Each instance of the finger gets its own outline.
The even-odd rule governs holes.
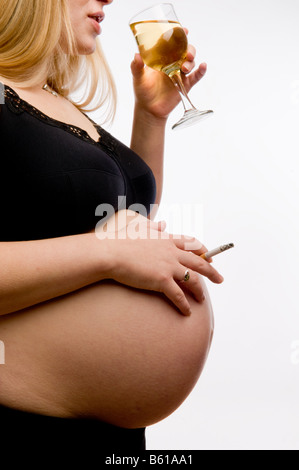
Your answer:
[[[151,229],[156,230],[162,232],[164,232],[166,229],[166,225],[167,225],[165,221],[157,221],[159,222],[151,221],[149,220],[147,224],[148,228]]]
[[[184,252],[182,251],[179,259],[180,263],[187,267],[208,278],[212,282],[217,284],[221,284],[224,280],[223,276],[209,263],[200,257],[195,255],[194,253],[188,252]]]
[[[195,60],[196,54],[196,49],[193,45],[189,44],[188,47],[187,55],[186,56],[186,60],[190,62],[193,62]]]
[[[207,65],[206,63],[202,63],[198,68],[197,70],[196,70],[186,78],[188,78],[188,84],[190,88],[191,88],[203,78],[206,73],[207,69]]]
[[[127,231],[128,235],[132,235],[138,238],[138,234],[143,238],[149,238],[153,237],[154,239],[158,239],[161,235],[157,235],[157,232],[163,233],[166,228],[166,221],[160,221],[156,222],[149,219],[139,214],[128,224]]]
[[[191,72],[194,69],[195,65],[196,50],[194,46],[190,45],[189,44],[188,49],[186,56],[186,60],[182,65],[181,69],[183,73],[187,74]]]
[[[189,276],[188,280],[182,279],[181,282],[182,288],[185,288],[189,290],[193,295],[195,299],[199,302],[204,302],[205,298],[203,287],[201,282],[200,281],[200,276],[194,271],[190,269],[188,269],[184,271],[183,279],[184,277],[187,271],[188,271]]]
[[[191,61],[187,61],[183,63],[181,67],[181,71],[185,74],[187,74],[191,72],[194,68],[195,66],[195,62],[193,61],[189,62]]]
[[[158,230],[162,232],[164,232],[166,229],[167,224],[166,221],[159,221],[158,224]]]
[[[183,291],[179,286],[175,280],[171,279],[173,280],[168,281],[163,290],[163,292],[166,296],[180,311],[184,316],[190,316],[191,314],[191,308],[189,303]]]
[[[173,235],[173,234],[168,237],[172,238],[176,246],[180,249],[186,251],[190,251],[199,256],[207,252],[208,250],[199,240],[194,237],[192,237],[181,235]]]
[[[144,69],[144,63],[140,54],[138,53],[136,53],[134,59],[131,64],[131,70],[134,77],[137,78],[143,73]]]

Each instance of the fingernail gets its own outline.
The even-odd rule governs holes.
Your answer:
[[[190,65],[185,63],[186,64],[183,64],[182,68],[185,73],[189,73],[191,71],[191,67]]]

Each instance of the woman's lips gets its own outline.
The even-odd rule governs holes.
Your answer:
[[[90,20],[96,33],[99,34],[101,33],[101,29],[100,22],[102,22],[104,18],[104,17],[98,14],[94,14],[96,15],[89,15],[88,17]]]

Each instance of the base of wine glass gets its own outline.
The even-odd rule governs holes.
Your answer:
[[[172,127],[173,130],[178,129],[182,129],[191,126],[196,123],[211,115],[214,112],[211,110],[203,111],[195,110],[197,109],[193,109],[186,111],[183,117],[175,124]]]

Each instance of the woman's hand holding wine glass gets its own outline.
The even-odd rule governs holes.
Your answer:
[[[134,80],[134,86],[137,104],[156,117],[166,119],[181,99],[185,112],[181,120],[173,126],[173,129],[186,127],[210,115],[212,111],[200,111],[195,108],[188,96],[188,92],[205,74],[207,67],[205,63],[201,64],[196,71],[187,76],[194,68],[195,48],[188,44],[187,36],[188,31],[181,26],[171,4],[162,4],[146,10],[135,16],[129,23],[138,45],[140,54],[136,54],[131,68]]]

